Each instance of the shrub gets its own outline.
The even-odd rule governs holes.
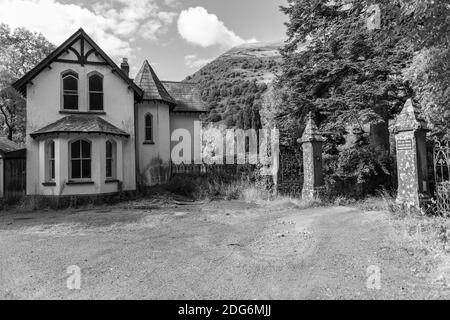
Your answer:
[[[188,176],[174,176],[165,187],[165,189],[172,193],[189,197],[193,197],[198,188],[197,184],[194,178],[192,178]]]
[[[229,172],[225,170],[221,171],[214,171],[211,166],[208,172],[208,176],[198,177],[190,175],[178,175],[171,179],[169,183],[164,188],[168,191],[176,194],[190,197],[199,200],[236,200],[241,199],[252,200],[256,199],[260,201],[261,197],[268,199],[271,193],[270,185],[264,177],[258,177],[257,168],[250,168],[246,167],[239,171],[234,169]]]

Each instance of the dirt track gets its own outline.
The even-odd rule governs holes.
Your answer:
[[[424,263],[430,259],[417,251],[393,227],[384,213],[364,213],[352,208],[340,207],[301,210],[292,203],[281,202],[268,205],[259,205],[242,202],[214,202],[173,208],[121,209],[78,212],[0,215],[0,298],[111,299],[125,298],[150,299],[359,299],[450,298],[449,293],[428,278],[432,265]],[[72,265],[80,266],[82,275],[81,290],[67,290],[67,267]],[[367,269],[373,265],[381,271],[381,289],[367,289]]]

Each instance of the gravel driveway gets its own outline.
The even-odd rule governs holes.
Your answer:
[[[291,202],[278,202],[267,204],[257,204],[238,201],[186,205],[127,207],[100,210],[28,213],[19,214],[7,213],[0,214],[0,299],[82,299],[285,299],[370,299],[449,298],[448,292],[428,278],[433,267],[424,253],[417,251],[392,225],[387,214],[376,212],[365,213],[353,208],[341,207],[301,209]],[[71,265],[81,271],[81,290],[68,290],[67,281],[70,276],[67,271]]]

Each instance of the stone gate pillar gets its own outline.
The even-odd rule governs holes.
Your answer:
[[[318,129],[310,114],[309,114],[306,127],[302,137],[299,141],[302,145],[303,153],[303,161],[304,179],[302,193],[302,198],[305,200],[313,200],[318,197],[319,190],[324,184],[323,175],[322,152],[322,148],[323,138]]]
[[[428,196],[429,189],[426,140],[427,124],[417,108],[411,99],[409,99],[397,119],[394,129],[396,145],[397,159],[398,183],[398,189],[397,202],[401,204],[418,208],[423,200]]]

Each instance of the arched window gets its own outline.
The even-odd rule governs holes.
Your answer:
[[[95,73],[89,76],[89,109],[92,110],[97,111],[101,111],[104,109],[103,102],[103,78],[100,74]]]
[[[108,140],[107,142],[106,140],[106,179],[114,179],[116,176],[116,143],[112,141]]]
[[[145,115],[145,141],[149,142],[153,142],[153,116],[149,113]]]
[[[62,76],[63,88],[63,109],[74,110],[78,110],[78,75],[72,71],[64,72]]]
[[[46,159],[46,181],[49,182],[53,182],[55,179],[55,142],[53,141],[48,141],[45,146],[46,150],[45,149]]]
[[[75,180],[91,180],[91,143],[86,140],[78,140],[70,143],[70,179]]]

